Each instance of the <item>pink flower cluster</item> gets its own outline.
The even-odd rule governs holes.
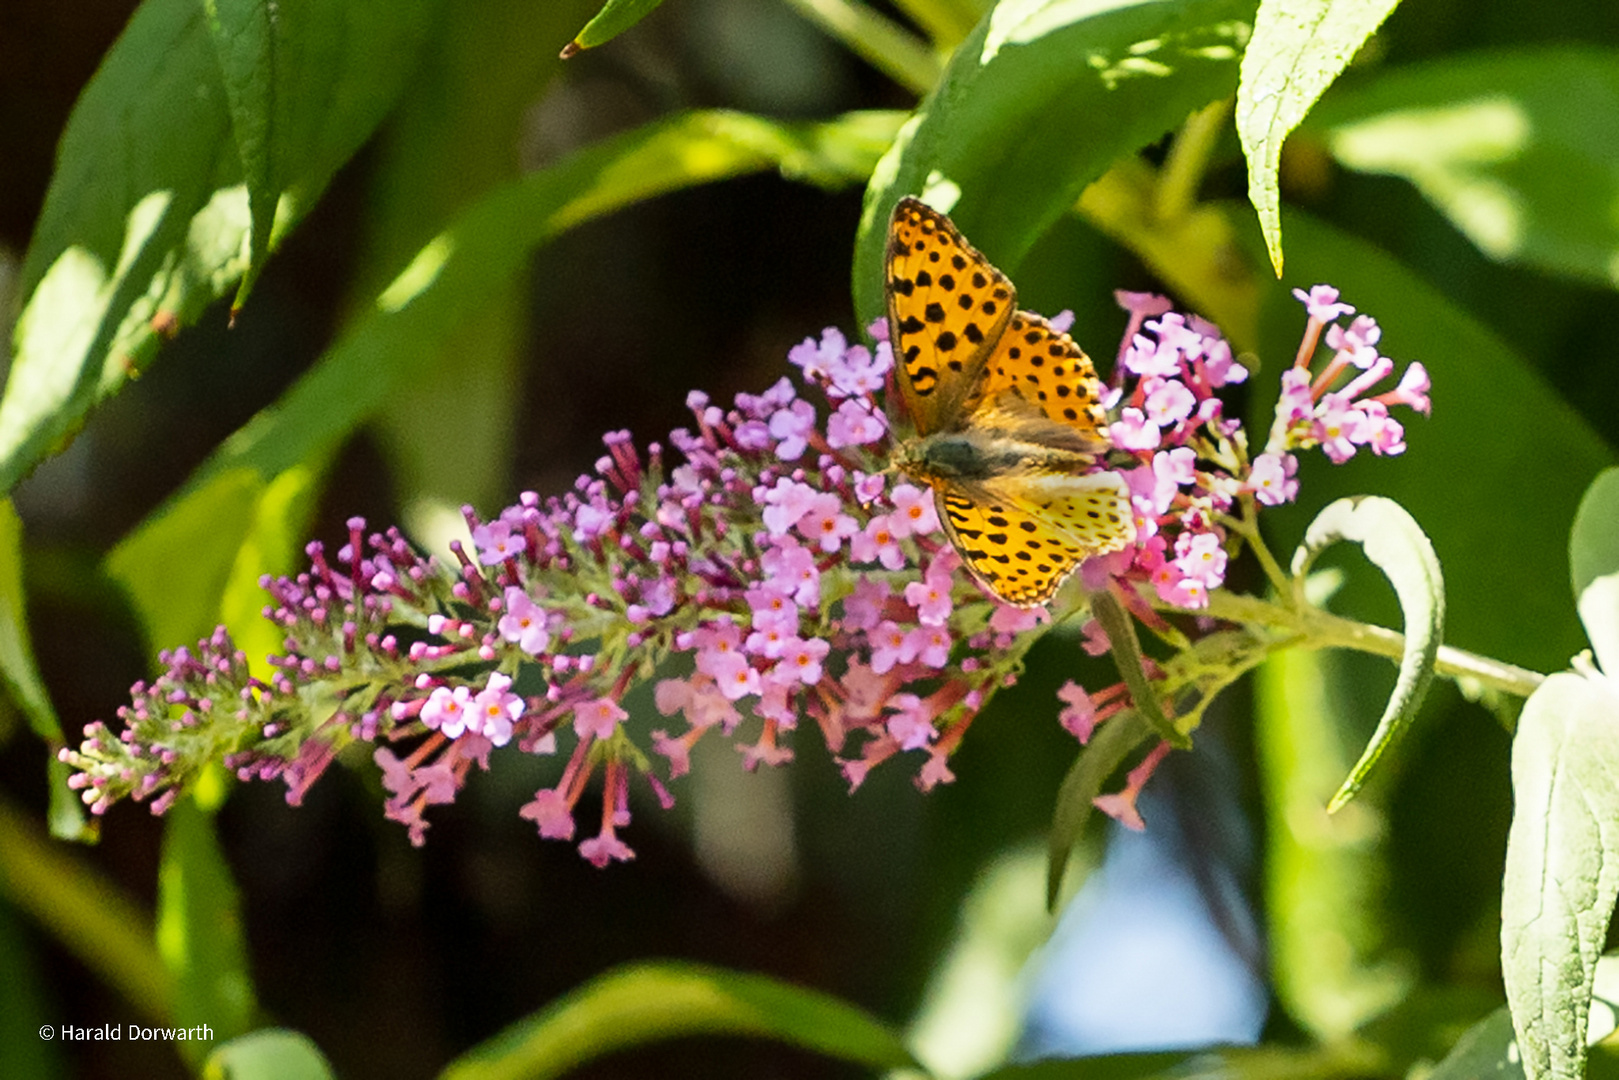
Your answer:
[[[1003,606],[971,582],[942,533],[930,490],[885,479],[892,435],[882,402],[894,380],[885,326],[875,325],[870,348],[831,330],[790,350],[802,384],[825,395],[820,405],[786,377],[760,395],[739,394],[728,408],[692,393],[693,426],[670,433],[677,463],[656,442],[641,452],[624,431],[605,436],[606,452],[569,493],[546,498],[530,492],[488,521],[466,510],[472,546],[453,545],[453,568],[420,554],[395,530],[368,535],[357,518],[333,562],[315,542],[308,572],[264,582],[286,651],[256,677],[222,629],[195,650],[164,654],[165,674],[135,688],[118,737],[95,723],[78,749],[62,752],[95,813],[128,796],[162,811],[214,760],[246,779],[283,779],[294,803],[349,742],[370,742],[388,794],[385,812],[423,842],[429,806],[450,802],[495,750],[567,757],[556,778],[520,810],[545,838],[573,840],[585,792],[600,789],[600,827],[578,847],[596,865],[634,857],[618,834],[629,822],[630,786],[640,781],[666,806],[673,800],[663,781],[687,773],[694,745],[707,736],[735,739],[745,768],[791,761],[790,735],[807,718],[838,759],[851,789],[890,757],[919,754],[918,786],[953,780],[947,761],[987,698],[1014,680],[1047,612]],[[1164,625],[1158,606],[1196,612],[1222,584],[1233,549],[1224,523],[1239,509],[1295,497],[1293,448],[1320,444],[1335,461],[1342,444],[1396,454],[1402,445],[1386,407],[1403,402],[1426,411],[1426,378],[1414,364],[1398,390],[1367,400],[1358,395],[1389,372],[1369,319],[1338,329],[1336,294],[1320,286],[1310,294],[1311,331],[1285,386],[1272,446],[1250,465],[1239,422],[1225,417],[1217,391],[1248,376],[1211,324],[1172,313],[1160,297],[1119,294],[1131,317],[1109,394],[1113,467],[1126,479],[1136,514],[1136,545],[1084,565],[1087,586],[1114,589],[1141,620]],[[1070,683],[1060,721],[1083,742],[1097,723],[1131,704],[1122,684],[1091,695]],[[1162,747],[1132,773],[1126,791],[1099,804],[1125,820]],[[630,715],[625,695],[657,671],[654,705],[665,721]],[[1323,328],[1336,356],[1310,381],[1308,359]],[[1345,363],[1365,372],[1336,393],[1329,386]],[[1105,635],[1089,623],[1085,647],[1105,652]]]

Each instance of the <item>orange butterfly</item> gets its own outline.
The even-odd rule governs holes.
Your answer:
[[[933,488],[941,522],[968,569],[984,588],[1008,603],[1025,608],[1045,604],[1086,557],[1122,550],[1136,539],[1128,488],[1117,473],[1092,471],[1109,449],[1101,384],[1089,359],[1069,337],[1035,314],[1017,310],[1013,284],[963,238],[947,216],[908,196],[898,203],[891,219],[885,269],[885,287],[890,335],[902,397],[916,427],[916,437],[896,447],[892,465]]]

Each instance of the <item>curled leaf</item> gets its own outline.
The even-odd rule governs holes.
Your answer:
[[[1292,575],[1302,577],[1322,550],[1342,539],[1360,544],[1367,558],[1382,570],[1393,586],[1405,620],[1405,642],[1396,685],[1372,738],[1327,809],[1334,812],[1355,795],[1379,759],[1401,737],[1415,715],[1432,677],[1443,634],[1445,601],[1441,569],[1431,544],[1412,516],[1394,501],[1372,495],[1338,500],[1324,508],[1311,525],[1293,560]]]

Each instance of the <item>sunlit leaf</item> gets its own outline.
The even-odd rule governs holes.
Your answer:
[[[337,5],[295,0],[254,9],[251,0],[231,0],[223,6],[262,33],[220,53],[204,5],[193,0],[144,0],[78,100],[59,147],[56,169],[21,274],[25,307],[15,329],[13,363],[0,411],[0,490],[7,490],[81,425],[87,413],[151,360],[163,338],[189,323],[240,279],[267,234],[252,223],[278,208],[283,230],[309,210],[335,171],[368,138],[409,73],[437,0],[365,0]],[[254,176],[245,177],[237,132],[247,137]],[[269,72],[260,67],[268,49],[276,58]]]
[[[1192,112],[1234,91],[1239,56],[1254,12],[1254,0],[1168,0],[1156,3],[1114,2],[1078,5],[1059,0],[1024,0],[998,4],[956,51],[941,80],[870,178],[854,261],[854,296],[862,325],[883,315],[881,268],[888,216],[901,195],[916,194],[951,216],[963,233],[1002,269],[1012,274],[1032,245],[1116,159],[1152,143],[1185,121]]]
[[[1283,142],[1359,49],[1396,6],[1399,0],[1261,0],[1252,35],[1243,56],[1235,117],[1238,134],[1248,161],[1250,200],[1258,214],[1269,257],[1278,277],[1282,274],[1281,218],[1277,176]]]
[[[1595,973],[1619,892],[1619,725],[1619,687],[1603,675],[1594,672],[1554,674],[1527,700],[1513,742],[1512,771],[1514,810],[1507,851],[1502,903],[1502,972],[1528,1080],[1579,1080],[1584,1074],[1586,1032]]]

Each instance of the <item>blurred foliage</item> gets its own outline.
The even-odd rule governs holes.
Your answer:
[[[1371,491],[1400,503],[1431,540],[1445,573],[1448,643],[1549,673],[1587,644],[1615,656],[1611,473],[1582,509],[1570,594],[1569,527],[1619,437],[1618,283],[1619,7],[1603,1],[1405,0],[1370,37],[1388,5],[1337,3],[1332,35],[1287,35],[1311,4],[1216,0],[1085,6],[1025,0],[675,0],[671,3],[239,0],[10,0],[0,10],[0,298],[10,376],[0,408],[5,604],[0,606],[0,1074],[7,1076],[432,1076],[456,1061],[465,1075],[844,1077],[905,1062],[900,1030],[918,1016],[912,1050],[940,1075],[959,1075],[928,1046],[989,1062],[1016,1045],[1017,978],[1044,923],[1038,875],[1010,871],[1045,834],[1075,753],[1055,720],[1057,686],[1111,679],[1063,630],[1040,643],[1021,684],[994,699],[951,764],[959,780],[922,798],[899,771],[879,772],[851,798],[820,745],[801,738],[791,770],[756,776],[700,756],[673,812],[640,814],[636,863],[599,873],[515,817],[537,780],[521,763],[476,779],[419,850],[380,816],[373,769],[336,770],[295,810],[267,785],[243,785],[160,820],[120,807],[95,848],[60,845],[83,827],[51,753],[92,719],[110,719],[161,648],[255,619],[258,574],[289,570],[307,538],[337,539],[356,512],[441,545],[466,501],[493,511],[520,488],[560,492],[598,456],[600,432],[627,427],[649,439],[682,422],[685,392],[761,390],[804,336],[878,316],[882,229],[899,193],[954,187],[957,220],[1036,308],[1076,312],[1076,337],[1105,365],[1124,322],[1113,289],[1164,289],[1223,324],[1257,370],[1245,412],[1261,418],[1303,319],[1289,289],[1329,281],[1383,325],[1382,348],[1433,373],[1435,416],[1409,425],[1406,455],[1302,467],[1304,504],[1267,515],[1277,551],[1290,551],[1323,505]],[[1602,978],[1613,856],[1610,709],[1592,672],[1557,676],[1524,712],[1516,751],[1488,699],[1441,682],[1355,803],[1324,815],[1396,681],[1392,664],[1359,656],[1291,654],[1220,700],[1186,764],[1161,776],[1193,865],[1233,875],[1260,912],[1273,1005],[1263,1046],[1003,1066],[1005,1077],[1507,1075],[1520,1066],[1503,1000],[1559,1018],[1526,1057],[1548,1075],[1578,1075],[1585,998]],[[1537,907],[1548,871],[1579,886],[1562,923],[1514,939],[1537,960],[1580,955],[1554,994],[1527,965],[1502,983],[1498,916]],[[213,1025],[212,1059],[159,1042],[41,1042],[39,1025]],[[1361,556],[1334,549],[1323,561],[1345,574],[1333,611],[1398,627],[1396,598]],[[1244,144],[1277,211],[1266,234],[1250,204]],[[1082,757],[1069,788],[1091,791],[1107,777]],[[1564,789],[1536,787],[1548,761],[1566,762]],[[1273,88],[1251,69],[1280,56],[1287,76]],[[1083,817],[1068,805],[1057,846],[1066,853]],[[998,901],[1010,881],[1031,889],[1032,904]],[[1273,281],[1267,244],[1280,243],[1287,277]]]

